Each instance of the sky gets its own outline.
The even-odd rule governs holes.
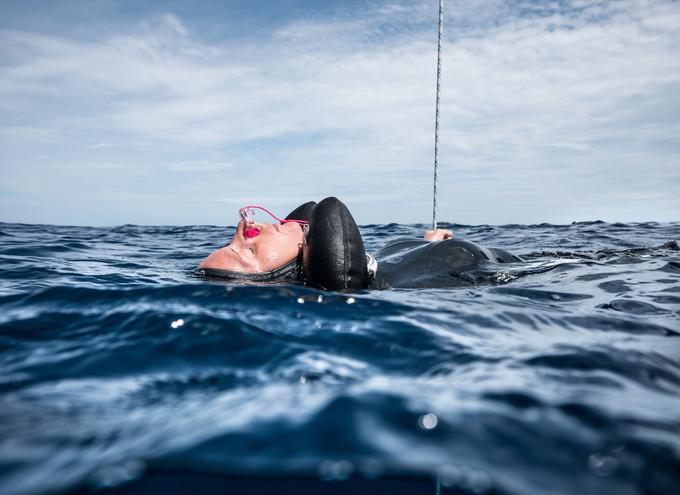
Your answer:
[[[0,5],[0,221],[78,225],[158,224],[236,224],[241,205],[258,203],[283,215],[302,202],[336,195],[348,205],[358,223],[427,223],[432,217],[433,145],[438,0],[207,0],[198,2],[134,0],[1,0]],[[574,221],[678,221],[680,212],[680,2],[667,0],[630,0],[602,1],[446,0],[445,5],[439,162],[438,221],[466,224],[567,223]]]

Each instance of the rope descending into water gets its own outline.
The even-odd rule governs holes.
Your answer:
[[[441,76],[441,55],[443,31],[444,9],[443,0],[439,0],[439,22],[438,37],[437,60],[436,85],[435,130],[434,155],[433,202],[432,230],[437,230],[437,194],[438,172],[438,163],[439,121],[440,94]]]

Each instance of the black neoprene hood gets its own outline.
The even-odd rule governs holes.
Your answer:
[[[303,249],[303,267],[306,281],[312,285],[328,290],[343,290],[360,289],[368,287],[369,281],[365,249],[359,229],[347,207],[338,199],[334,197],[329,197],[320,202],[314,210],[310,222],[306,245]]]

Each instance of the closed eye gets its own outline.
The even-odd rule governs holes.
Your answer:
[[[236,254],[241,262],[245,264],[252,264],[252,258],[255,253],[255,248],[254,244],[249,243],[246,245],[246,249],[236,249],[232,246],[228,247]]]

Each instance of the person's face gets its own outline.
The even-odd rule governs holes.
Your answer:
[[[248,239],[245,234],[246,228],[245,220],[241,220],[231,242],[227,247],[230,264],[233,260],[234,266],[231,270],[247,273],[254,273],[270,271],[291,261],[297,257],[303,244],[303,232],[301,226],[296,223],[273,224],[261,223],[248,224],[247,229],[251,230]],[[254,237],[254,231],[258,232]]]

